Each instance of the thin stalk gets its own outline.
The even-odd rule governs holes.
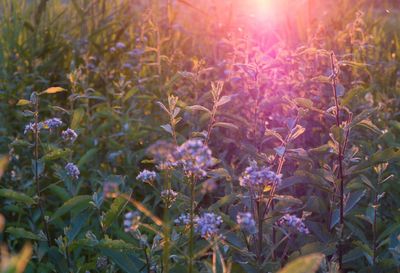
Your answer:
[[[377,217],[378,199],[378,195],[379,194],[375,193],[373,209],[374,209],[373,222],[372,233],[373,231],[373,265],[377,264],[376,263],[377,241],[376,243],[376,238],[377,233],[376,235],[377,227]]]
[[[35,149],[34,155],[35,159],[35,171],[34,176],[36,187],[36,193],[38,197],[38,203],[41,214],[43,220],[45,232],[47,240],[48,247],[51,247],[51,240],[48,227],[47,220],[46,222],[44,207],[42,201],[41,194],[41,190],[38,172],[39,170],[39,164],[38,166],[39,158],[39,131],[38,127],[39,121],[38,122],[39,116],[39,99],[36,95],[35,110],[34,116],[35,118],[35,127],[34,132],[35,138],[34,136],[35,141],[34,145],[35,145],[34,149]]]
[[[194,246],[194,240],[193,242],[194,234],[194,210],[195,185],[195,180],[192,174],[190,181],[190,226],[189,245],[189,273],[193,273],[193,266]]]
[[[146,247],[143,247],[143,250],[146,261],[147,272],[150,273],[151,271],[150,265],[150,261],[149,256],[148,256]]]
[[[337,160],[339,165],[338,176],[340,180],[340,191],[339,195],[340,203],[339,207],[340,213],[340,224],[343,228],[344,222],[344,184],[343,161],[343,156],[344,152],[342,148],[342,144],[341,141],[338,141],[338,155]],[[335,115],[336,119],[336,125],[340,128],[340,108],[338,100],[337,90],[336,86],[337,84],[336,80],[337,76],[335,71],[334,56],[333,51],[330,56],[331,64],[332,75],[331,80],[331,84],[335,103],[336,111]],[[342,242],[343,236],[341,231],[338,250],[339,262],[339,269],[342,270],[343,268],[343,249]],[[346,132],[347,137],[348,132]]]
[[[164,238],[163,257],[163,272],[169,272],[169,265],[170,245],[170,234],[169,211],[170,201],[168,197],[166,204],[164,204],[164,213],[163,226]],[[170,182],[169,171],[167,171],[166,178],[164,181],[165,184],[164,187],[166,190],[170,190]]]
[[[214,242],[213,248],[212,263],[212,273],[217,273],[217,252],[216,248],[217,248],[216,242]]]
[[[263,216],[261,213],[262,207],[261,209],[261,204],[262,200],[258,200],[257,199],[256,209],[257,207],[258,225],[258,252],[257,257],[258,255],[258,261],[261,266],[262,263],[262,259],[263,237]],[[259,198],[261,199],[261,197]]]
[[[215,123],[215,118],[217,110],[217,106],[215,101],[213,107],[211,114],[211,116],[207,131],[207,136],[205,141],[205,145],[208,145],[210,138],[211,132]]]

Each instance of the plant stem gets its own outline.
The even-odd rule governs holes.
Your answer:
[[[343,162],[343,156],[344,152],[342,148],[342,144],[340,140],[338,140],[338,157],[337,159],[339,166],[338,176],[340,180],[340,207],[339,205],[340,213],[340,224],[343,229],[344,223],[344,185]],[[334,54],[332,51],[330,56],[331,64],[332,75],[331,80],[331,84],[334,97],[336,110],[336,124],[338,128],[341,124],[340,121],[340,109],[337,92],[336,85],[336,80],[337,76],[335,70],[334,58]],[[343,251],[342,247],[343,232],[341,231],[339,243],[338,255],[339,257],[339,269],[342,270],[343,268]],[[346,139],[348,133],[346,131]]]
[[[262,208],[261,207],[261,203],[262,201],[260,196],[260,200],[257,200],[256,207],[257,208],[258,224],[258,261],[261,266],[262,262],[262,258],[263,238],[263,216],[261,213]]]
[[[189,273],[193,273],[193,257],[194,253],[193,249],[194,225],[194,210],[195,184],[195,180],[193,175],[192,174],[190,181],[190,225],[189,244]]]
[[[373,258],[373,265],[377,264],[376,263],[376,255],[377,245],[376,241],[377,219],[377,214],[378,200],[377,193],[375,193],[373,209],[374,209],[373,222]]]
[[[170,202],[169,198],[164,206],[164,215],[163,224],[164,238],[163,259],[163,272],[169,272],[169,265],[170,245],[170,234],[169,211],[168,209],[170,205],[169,202]],[[165,174],[164,188],[168,190],[170,190],[170,180],[169,172],[168,170],[166,176]]]
[[[39,159],[39,130],[38,126],[39,122],[38,123],[39,115],[39,99],[37,95],[35,98],[36,99],[35,104],[35,115],[34,113],[35,121],[35,128],[34,132],[35,136],[34,138],[35,142],[35,150],[34,154],[35,160],[35,171],[34,176],[36,187],[36,193],[38,197],[38,203],[41,214],[43,220],[45,232],[47,240],[48,247],[51,247],[51,240],[50,236],[47,222],[45,217],[45,213],[42,201],[40,185],[38,171],[39,171],[39,167],[38,163]]]

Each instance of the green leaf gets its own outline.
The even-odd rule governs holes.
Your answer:
[[[380,163],[391,162],[395,162],[400,160],[400,149],[396,148],[388,148],[382,151],[379,151],[374,154],[367,160],[358,165],[353,169],[348,171],[354,174],[363,171],[368,168],[372,167]]]
[[[324,255],[320,253],[314,253],[316,254],[312,254],[298,258],[295,260],[286,265],[283,269],[279,270],[278,273],[315,273],[319,268],[322,261],[324,257]]]
[[[109,249],[101,249],[101,253],[106,256],[107,256],[113,260],[124,272],[131,273],[139,273],[141,268],[144,266],[143,262],[136,257],[136,256],[131,253],[127,252],[122,252],[117,250]]]
[[[81,167],[87,163],[92,161],[95,157],[98,151],[98,149],[97,148],[93,148],[89,150],[88,150],[80,159],[77,164],[78,167]]]
[[[106,230],[116,219],[122,211],[125,206],[127,202],[127,200],[123,197],[119,197],[115,199],[114,200],[110,208],[107,212],[104,217],[103,223],[103,229],[105,229]]]
[[[18,106],[22,106],[31,104],[32,103],[28,100],[24,99],[20,99],[17,103],[16,105]]]
[[[216,104],[217,107],[221,106],[229,102],[230,100],[231,102],[231,96],[222,96]]]
[[[41,238],[37,235],[23,228],[12,227],[8,227],[6,230],[6,233],[8,233],[12,235],[16,238],[21,238],[35,240],[41,240]]]
[[[190,106],[187,106],[186,108],[191,111],[204,111],[211,115],[211,111],[207,108],[203,106],[199,105],[194,105]]]
[[[294,101],[298,106],[303,107],[309,109],[313,108],[313,103],[310,99],[302,98],[295,98]]]
[[[19,202],[23,203],[30,206],[36,203],[34,199],[27,195],[19,192],[9,189],[2,188],[4,189],[0,189],[0,197],[2,197],[13,200]]]
[[[89,203],[92,199],[93,198],[89,195],[83,195],[79,196],[76,196],[65,202],[61,207],[56,210],[52,217],[50,221],[52,221],[57,218],[60,217],[66,213],[73,211],[76,212],[82,211],[84,209],[88,207]]]
[[[85,112],[84,108],[77,108],[79,109],[75,109],[72,116],[71,126],[70,127],[75,130],[76,129],[80,126],[79,125],[83,118],[85,114]]]
[[[212,126],[215,127],[222,127],[224,128],[237,130],[240,129],[235,125],[231,123],[223,122],[217,122]]]
[[[68,148],[61,149],[59,148],[55,148],[43,156],[40,160],[41,161],[53,161],[57,159],[64,158],[65,158],[72,154],[72,150]]]

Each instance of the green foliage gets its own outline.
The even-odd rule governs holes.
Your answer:
[[[193,207],[197,216],[210,211],[221,217],[220,237],[202,238],[197,231],[193,234],[194,272],[338,272],[340,255],[345,272],[395,272],[400,265],[400,190],[398,178],[400,173],[400,80],[399,8],[397,1],[300,1],[281,13],[276,22],[258,22],[244,7],[249,1],[186,1],[106,0],[32,1],[0,0],[0,245],[16,255],[6,262],[1,259],[1,272],[61,272],[189,272],[190,226],[176,226],[173,221]],[[176,147],[193,137],[200,140],[212,150],[212,163],[204,178],[193,177],[178,166],[171,166],[158,157],[164,152],[171,156]],[[249,159],[283,177],[279,185],[270,184],[250,190],[239,183],[243,173],[249,165]],[[302,234],[278,224],[284,214],[297,215],[310,233]],[[247,232],[237,223],[238,212],[250,212],[256,223],[255,231]],[[36,134],[34,125],[55,117],[63,121],[61,127],[50,129],[47,124]],[[144,169],[156,171],[156,178],[144,183],[136,177]],[[61,135],[68,127],[78,134],[76,141],[66,141]],[[139,211],[128,223],[133,230],[124,232],[125,213]],[[79,170],[79,177],[73,177],[65,167],[72,162]],[[176,200],[165,196],[165,190],[174,190]],[[303,7],[307,2],[316,2],[310,11]]]

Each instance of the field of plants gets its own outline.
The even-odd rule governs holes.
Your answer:
[[[98,0],[0,0],[0,273],[30,272],[93,273],[100,272],[155,273],[342,273],[349,272],[400,273],[400,2],[396,0]]]

